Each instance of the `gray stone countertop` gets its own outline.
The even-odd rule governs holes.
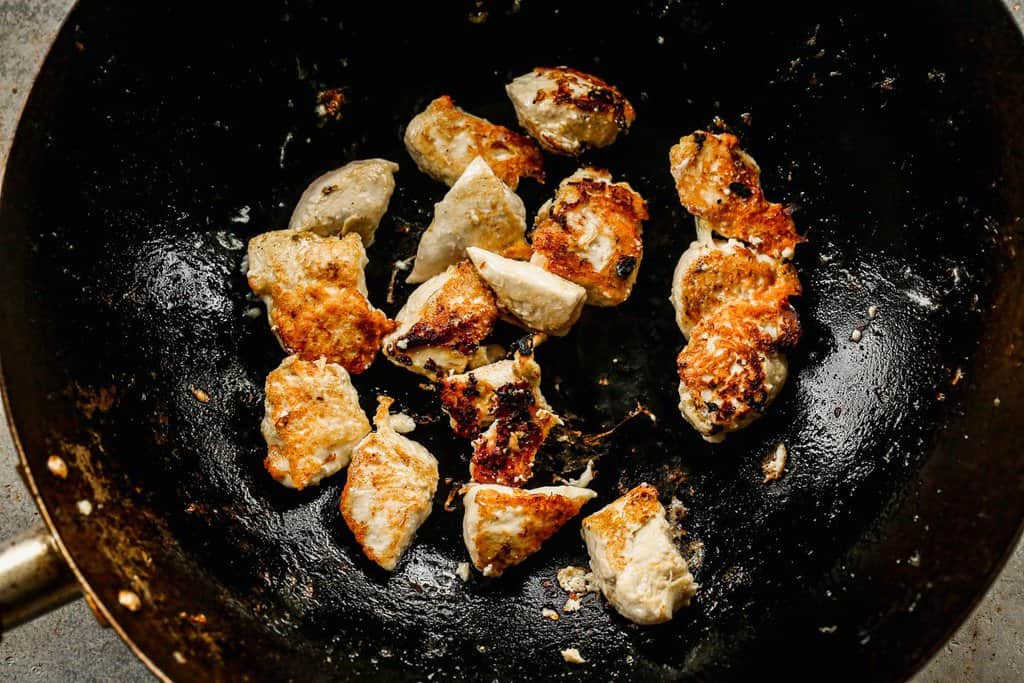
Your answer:
[[[4,636],[0,646],[0,679],[28,683],[51,681],[140,681],[154,679],[111,630],[100,626],[81,599]],[[972,615],[929,664],[913,679],[914,683],[934,683],[969,680],[978,683],[998,683],[1024,680],[1024,544],[1019,546],[998,580]],[[0,0],[0,168],[3,164],[21,111],[35,74],[56,31],[73,2],[69,0]],[[6,538],[39,521],[38,513],[15,470],[16,456],[6,427],[0,428],[0,538]],[[1019,4],[1013,8],[1019,19],[1024,13]],[[7,424],[0,414],[0,424]]]

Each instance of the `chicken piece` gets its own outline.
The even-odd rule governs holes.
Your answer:
[[[552,428],[563,423],[552,411],[537,389],[538,377],[536,381],[521,381],[500,386],[494,391],[493,420],[487,430],[474,441],[470,467],[471,478],[476,482],[520,487],[532,477],[535,457]]]
[[[392,399],[380,395],[374,420],[376,431],[368,435],[355,447],[340,502],[341,515],[368,558],[389,571],[393,570],[401,556],[411,543],[416,532],[429,515],[438,482],[438,463],[432,454],[420,444],[399,434],[389,413]]]
[[[265,468],[274,479],[289,488],[300,489],[317,484],[324,478],[333,475],[348,464],[354,447],[370,430],[370,424],[359,403],[359,398],[347,372],[342,366],[325,360],[307,361],[293,355],[284,359],[279,366],[268,375],[265,386],[265,414],[260,428],[268,446],[268,454],[264,462]]]
[[[414,117],[407,126],[404,138],[406,148],[421,171],[451,187],[476,157],[482,157],[498,177],[513,190],[517,188],[520,177],[532,177],[540,182],[544,181],[543,160],[541,151],[529,138],[506,128],[470,114],[459,108],[449,96],[442,96],[432,101],[424,111]]]
[[[513,260],[483,249],[470,247],[467,252],[478,273],[494,292],[500,309],[514,320],[526,328],[554,336],[563,336],[567,334],[580,316],[587,294],[584,288],[528,262]]]
[[[341,238],[320,236],[312,232],[286,230],[263,233],[250,240],[248,248],[248,281],[251,288],[266,304],[271,329],[285,350],[309,361],[323,357],[344,367],[350,373],[359,374],[371,365],[381,345],[382,338],[396,327],[385,314],[372,306],[367,297],[364,269],[367,259],[360,236],[353,232]]]
[[[771,342],[780,346],[794,346],[799,336],[799,322],[795,311],[789,301],[790,297],[801,295],[801,285],[796,270],[792,265],[753,251],[736,240],[725,242],[709,241],[705,242],[695,241],[680,257],[673,276],[671,297],[680,329],[688,339],[695,324],[726,306],[735,307],[732,315],[736,315],[736,304],[748,304],[748,310],[775,315],[774,332],[770,334]],[[772,321],[765,319],[766,327]]]
[[[551,68],[539,67],[515,79],[506,86],[506,91],[515,108],[519,123],[549,152],[577,156],[588,149],[605,147],[613,143],[619,134],[627,132],[635,118],[634,108],[618,89],[595,76],[566,67]]]
[[[482,158],[476,157],[441,201],[435,207],[434,219],[420,238],[414,267],[406,282],[420,283],[444,271],[447,267],[465,259],[467,247],[477,246],[514,258],[529,258],[532,250],[525,239],[526,213],[522,200],[501,181]]]
[[[399,170],[398,164],[382,159],[370,159],[352,162],[318,177],[305,190],[294,209],[289,224],[290,230],[308,230],[323,236],[335,235],[339,236],[352,232],[358,233],[367,247],[373,243],[375,232],[387,208],[395,187],[393,174]]]
[[[449,376],[441,380],[440,397],[443,409],[449,416],[451,425],[456,434],[465,438],[474,438],[494,422],[498,406],[498,390],[507,387],[518,387],[532,392],[534,406],[550,412],[550,407],[540,391],[541,371],[531,353],[517,352],[514,359],[498,361],[478,368],[467,373]]]
[[[586,289],[588,305],[615,306],[627,299],[635,282],[643,253],[642,234],[642,221],[648,218],[646,203],[626,182],[612,183],[610,172],[584,167],[562,181],[553,200],[544,204],[538,214],[532,239],[534,252],[531,262]]]
[[[729,307],[698,323],[693,329],[689,343],[678,356],[680,410],[684,418],[709,442],[721,442],[728,433],[745,427],[762,415],[784,385],[788,371],[785,355],[764,342],[765,336],[756,319],[751,319],[742,308],[736,315]]]
[[[496,485],[469,484],[465,488],[464,504],[463,537],[473,565],[487,577],[499,577],[510,567],[519,564],[534,553],[567,522],[578,514],[583,505],[597,494],[586,488],[563,486],[544,487],[528,490]]]
[[[753,159],[742,150],[736,137],[728,133],[718,134],[699,131],[683,138],[670,150],[670,167],[682,205],[697,218],[698,224],[725,237],[741,240],[757,251],[778,258],[789,259],[793,257],[795,246],[805,240],[797,232],[789,212],[780,204],[768,202],[764,196],[760,181],[760,169]]]
[[[482,346],[482,342],[489,336],[499,315],[493,294],[476,272],[468,260],[453,266],[419,286],[411,295],[396,317],[397,329],[384,339],[384,354],[395,364],[432,379],[437,379],[491,362],[493,349]]]
[[[594,577],[606,599],[624,617],[636,623],[646,625],[668,622],[680,607],[688,605],[698,588],[685,560],[672,541],[664,507],[659,503],[657,489],[647,484],[641,484],[582,521],[582,532],[587,548]]]

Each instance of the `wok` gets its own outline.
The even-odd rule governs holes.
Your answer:
[[[743,679],[773,667],[786,674],[883,680],[907,677],[952,632],[1000,568],[1024,518],[1021,219],[1024,208],[1024,41],[1002,2],[786,3],[345,3],[296,0],[277,3],[79,3],[62,29],[32,91],[9,158],[0,207],[0,340],[5,398],[27,480],[59,549],[85,593],[158,677],[177,680],[493,679]],[[587,562],[576,524],[567,525],[540,553],[499,581],[457,579],[461,514],[437,507],[394,574],[385,574],[362,557],[337,512],[344,474],[301,494],[278,486],[262,471],[262,380],[282,356],[242,275],[244,244],[253,234],[285,226],[294,201],[313,176],[357,157],[379,156],[399,161],[398,190],[369,255],[370,296],[393,315],[409,291],[399,285],[393,305],[384,302],[392,261],[409,256],[444,189],[418,172],[400,144],[404,123],[430,99],[446,92],[471,112],[513,126],[502,83],[537,64],[569,64],[621,86],[639,111],[633,131],[613,146],[586,158],[632,183],[651,202],[643,262],[631,300],[616,309],[588,309],[572,334],[538,349],[548,400],[582,432],[600,433],[641,404],[657,417],[630,420],[602,443],[593,509],[645,479],[686,505],[683,544],[702,590],[671,624],[644,628],[626,622],[597,599],[554,623],[540,614],[565,600],[554,580],[558,567]],[[798,251],[805,336],[791,360],[791,379],[766,418],[720,445],[705,444],[677,415],[674,358],[682,344],[667,298],[671,269],[694,232],[674,194],[666,166],[669,145],[719,116],[762,165],[767,196],[792,204],[809,242]],[[442,478],[465,479],[468,445],[450,436],[431,393],[380,358],[356,383],[367,408],[383,390],[423,423],[417,435],[440,459]],[[550,158],[548,186],[524,183],[522,194],[532,212],[574,164]],[[780,442],[789,450],[787,473],[775,483],[764,484],[758,462]],[[317,93],[340,86],[346,97],[339,121],[316,115]],[[50,455],[61,455],[70,471],[64,480],[46,470]],[[588,663],[571,668],[558,654],[578,647]]]

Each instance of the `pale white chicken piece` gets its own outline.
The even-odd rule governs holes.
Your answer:
[[[293,211],[288,227],[292,230],[308,230],[324,236],[334,235],[339,236],[352,232],[359,233],[366,247],[373,243],[375,231],[386,211],[395,187],[393,174],[399,170],[399,165],[383,159],[369,159],[351,162],[316,178],[303,193]]]
[[[307,231],[282,230],[263,233],[251,239],[248,246],[248,284],[265,302],[271,329],[285,350],[297,354],[307,361],[323,357],[340,364],[349,372],[359,374],[371,365],[380,349],[382,338],[395,327],[385,314],[371,305],[367,296],[364,268],[368,260],[360,236],[353,233],[340,238],[323,236]]]
[[[476,272],[472,264],[467,260],[449,268],[419,286],[411,295],[396,317],[397,329],[383,340],[383,352],[393,363],[434,380],[494,361],[495,349],[483,345],[499,316],[494,295]]]
[[[544,182],[543,159],[540,149],[527,137],[506,128],[470,114],[459,108],[449,96],[442,96],[432,101],[424,111],[414,117],[407,126],[404,141],[407,150],[421,171],[449,186],[453,185],[476,157],[482,157],[501,180],[515,190],[521,177],[533,177],[540,182]]]
[[[777,350],[775,344],[766,341],[765,327],[758,319],[741,312],[734,315],[728,307],[704,319],[693,328],[689,342],[676,359],[679,377],[680,413],[709,442],[721,442],[729,432],[744,428],[762,415],[781,390],[787,378],[788,367],[785,355]]]
[[[587,548],[594,577],[606,599],[624,617],[636,623],[646,625],[668,622],[680,607],[688,605],[698,588],[685,560],[672,541],[664,507],[659,503],[656,489],[648,484],[641,484],[597,512],[583,519],[582,532]]]
[[[438,464],[433,455],[422,445],[398,433],[389,412],[392,399],[380,395],[374,421],[377,430],[363,438],[354,449],[340,503],[343,518],[367,557],[388,571],[392,571],[412,541],[418,529],[430,514],[438,482]]]
[[[532,354],[517,353],[514,359],[503,360],[483,366],[462,374],[452,375],[440,381],[440,399],[444,410],[449,416],[453,432],[465,438],[475,438],[494,422],[499,405],[499,390],[505,388],[520,387],[528,389],[533,394],[533,404],[540,408],[550,411],[550,407],[540,390],[541,371]]]
[[[801,294],[801,285],[795,268],[790,264],[752,250],[735,240],[719,241],[694,241],[680,258],[674,272],[670,299],[675,309],[677,322],[685,337],[690,338],[693,327],[706,317],[726,312],[736,316],[742,310],[745,316],[762,320],[767,341],[782,347],[793,346],[800,335],[798,317],[788,299]]]
[[[272,477],[286,487],[300,489],[317,484],[324,478],[333,475],[349,463],[353,449],[370,430],[370,424],[360,406],[358,396],[347,372],[342,366],[325,360],[305,361],[293,355],[284,359],[279,366],[267,376],[265,388],[265,415],[262,421],[261,430],[268,446],[268,454],[264,462],[265,468]]]
[[[565,336],[579,318],[587,296],[586,290],[580,286],[545,270],[539,266],[523,261],[516,261],[477,247],[470,247],[467,252],[477,271],[495,293],[499,308],[526,328],[554,336]]]
[[[468,247],[480,247],[514,258],[528,259],[532,251],[525,239],[526,213],[522,200],[498,178],[482,158],[476,157],[441,201],[435,205],[434,218],[420,239],[413,269],[406,282],[420,283],[442,272],[448,267],[465,259]]]
[[[463,537],[473,565],[487,577],[500,577],[509,567],[519,564],[533,554],[568,521],[577,515],[584,504],[596,495],[590,489],[565,486],[542,487],[529,490],[489,484],[470,484],[465,487],[464,506]]]
[[[538,212],[532,237],[533,255],[530,262],[587,289],[587,304],[602,306],[615,306],[627,299],[636,280],[643,253],[642,222],[648,218],[647,206],[643,198],[625,182],[612,182],[612,175],[606,171],[587,167],[580,169],[561,182],[553,200],[546,202]]]
[[[563,66],[555,68],[540,67],[516,78],[506,86],[506,91],[514,106],[520,124],[549,152],[576,156],[591,148],[605,147],[613,143],[619,134],[628,131],[635,118],[634,108],[618,89],[595,76]]]

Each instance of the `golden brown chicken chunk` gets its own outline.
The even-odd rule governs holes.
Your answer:
[[[250,240],[248,248],[248,281],[251,288],[266,304],[271,329],[285,350],[310,361],[322,357],[337,363],[353,374],[359,374],[371,365],[381,345],[382,337],[395,328],[393,322],[368,302],[364,271],[367,260],[360,234],[350,233],[341,238],[320,236],[312,232],[287,230],[264,233]]]
[[[678,356],[677,365],[679,376],[680,411],[684,417],[708,442],[722,441],[728,432],[741,429],[760,417],[776,396],[785,382],[788,370],[785,355],[777,350],[757,321],[741,311],[725,308],[704,319],[694,327],[688,344]]]
[[[406,148],[421,171],[451,187],[476,157],[481,157],[504,183],[514,190],[521,177],[531,177],[543,183],[544,177],[542,154],[536,145],[527,137],[468,113],[459,108],[449,96],[442,96],[432,101],[425,110],[413,118],[407,126],[404,138]]]
[[[639,624],[657,624],[669,621],[680,607],[688,605],[698,588],[685,560],[671,539],[669,524],[655,488],[647,484],[641,484],[597,512],[586,517],[582,523],[582,532],[587,548],[594,577],[606,599],[621,615]]]
[[[635,118],[634,108],[618,89],[595,76],[567,67],[538,67],[514,80],[506,86],[506,91],[514,106],[520,124],[549,152],[576,156],[591,148],[605,147],[613,143],[619,134],[628,131]]]
[[[494,295],[479,276],[471,263],[467,260],[453,266],[419,286],[412,294],[396,317],[398,328],[384,340],[384,354],[395,364],[433,379],[438,379],[452,373],[486,364],[492,359],[483,343],[490,334],[499,315]]]
[[[689,337],[694,326],[706,317],[711,316],[724,307],[732,307],[731,316],[740,314],[739,304],[753,317],[763,320],[766,329],[773,324],[767,316],[775,317],[774,332],[769,334],[781,347],[795,345],[800,332],[798,319],[789,299],[801,294],[801,285],[795,268],[790,264],[756,252],[733,240],[726,241],[693,242],[680,258],[673,275],[671,300],[676,311],[677,322],[684,335]]]
[[[452,428],[456,434],[465,438],[475,438],[494,422],[498,407],[498,390],[507,387],[518,387],[532,391],[534,406],[551,411],[540,390],[541,370],[531,354],[517,353],[514,359],[497,361],[466,373],[450,376],[441,380],[440,397],[443,409],[449,415]]]
[[[580,169],[561,183],[553,200],[544,204],[538,214],[532,239],[534,252],[531,262],[587,289],[587,304],[613,307],[627,299],[635,282],[643,254],[642,222],[648,218],[646,203],[626,182],[613,183],[609,172],[588,167]]]
[[[474,441],[470,467],[470,474],[474,482],[491,483],[517,487],[522,486],[532,477],[534,461],[537,453],[553,427],[562,423],[560,418],[552,412],[537,387],[539,373],[536,382],[524,379],[497,387],[494,392],[493,405],[493,420],[487,430]]]
[[[757,251],[779,258],[793,258],[795,246],[805,240],[797,232],[789,212],[780,204],[769,202],[765,199],[760,182],[760,169],[753,159],[742,150],[736,137],[728,133],[714,134],[702,130],[682,138],[670,151],[670,168],[682,205],[697,218],[698,224],[725,237],[741,240]]]
[[[430,514],[438,480],[438,464],[432,454],[420,444],[399,434],[394,427],[389,410],[392,400],[381,395],[375,418],[376,431],[364,437],[354,449],[340,503],[343,518],[367,557],[388,571],[393,570],[401,556],[411,543],[418,529]]]
[[[465,488],[464,504],[463,537],[474,566],[488,577],[499,577],[510,567],[519,564],[535,552],[568,521],[577,515],[584,504],[597,494],[588,489],[568,486],[543,487],[530,490],[491,485],[471,484]]]
[[[370,424],[360,406],[358,396],[344,367],[324,360],[306,361],[292,355],[283,360],[279,367],[267,376],[265,390],[265,413],[261,429],[268,446],[265,468],[273,478],[287,487],[300,489],[316,484],[348,465],[354,447],[370,430]]]

